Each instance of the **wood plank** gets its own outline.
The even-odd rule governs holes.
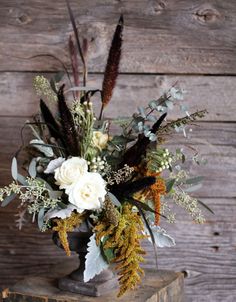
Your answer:
[[[79,28],[82,37],[86,37],[89,41],[90,46],[89,57],[89,70],[95,72],[103,72],[107,52],[116,23],[121,12],[125,15],[124,53],[121,68],[121,72],[156,73],[184,73],[236,74],[235,51],[235,33],[236,5],[234,0],[229,0],[223,5],[217,1],[203,1],[185,0],[177,1],[173,0],[160,2],[147,0],[115,1],[106,2],[99,0],[95,1],[91,0],[72,0],[71,3]],[[38,58],[30,59],[30,57],[41,54],[51,54],[55,55],[68,65],[67,40],[72,31],[64,0],[58,0],[56,5],[52,2],[44,0],[27,2],[2,0],[0,11],[0,33],[1,37],[0,48],[0,70],[54,70],[58,68],[58,64],[53,58]]]
[[[5,291],[7,297],[2,301],[7,302],[19,302],[23,300],[30,302],[64,302],[62,301],[74,302],[78,301],[83,302],[103,302],[118,301],[123,302],[127,301],[148,302],[159,302],[163,301],[174,302],[182,302],[184,293],[183,284],[183,274],[163,270],[158,272],[152,269],[153,270],[147,270],[142,284],[134,291],[129,291],[123,296],[119,298],[117,296],[118,289],[110,289],[105,295],[105,289],[101,290],[101,296],[95,297],[89,297],[67,291],[61,291],[57,286],[57,280],[49,278],[51,272],[43,277],[30,277],[14,285],[9,291]],[[65,272],[69,273],[67,263],[60,263],[60,275],[66,274]]]
[[[171,87],[174,83],[178,82],[181,87],[186,90],[185,99],[181,104],[188,106],[190,112],[203,109],[207,109],[209,113],[204,120],[211,121],[236,121],[236,102],[234,102],[235,90],[235,77],[197,76],[166,76],[144,75],[120,75],[117,84],[112,100],[105,112],[106,116],[115,117],[118,111],[120,116],[126,116],[135,112],[138,106],[146,106],[148,102],[159,97],[165,91]],[[37,113],[39,109],[38,106],[38,99],[32,87],[33,78],[39,73],[32,73],[4,72],[0,74],[0,87],[1,91],[0,100],[0,115],[29,116]],[[102,75],[89,75],[89,79],[88,86],[93,87],[101,88],[102,80]],[[178,108],[169,115],[174,118],[183,114]],[[100,107],[100,101],[97,96],[94,100],[96,107]],[[53,74],[45,74],[49,79]]]
[[[173,142],[179,143],[178,147],[182,146],[186,152],[192,156],[195,152],[189,151],[188,145],[193,143],[195,149],[198,150],[203,159],[208,161],[205,165],[191,165],[190,172],[194,175],[204,175],[205,177],[202,188],[197,193],[198,197],[236,197],[234,178],[235,179],[236,174],[234,166],[235,164],[236,152],[235,145],[236,137],[235,124],[233,123],[228,124],[220,123],[201,123],[200,126],[195,127],[191,133],[192,139],[190,142],[184,138],[179,134],[174,134],[169,143],[173,146],[169,146],[170,150],[175,150],[177,146],[172,143]],[[19,147],[21,143],[20,132],[21,124],[22,126],[26,118],[2,117],[0,119],[0,185],[5,185],[9,182],[11,178],[9,169],[13,155]],[[29,137],[26,132],[25,141],[29,140]],[[190,165],[189,161],[186,166]]]

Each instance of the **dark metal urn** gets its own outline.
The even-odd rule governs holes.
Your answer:
[[[113,273],[109,268],[103,271],[88,282],[84,282],[84,278],[83,277],[85,268],[85,264],[87,251],[87,246],[89,239],[92,234],[91,230],[88,225],[85,223],[73,232],[68,233],[68,238],[70,250],[78,253],[79,257],[79,265],[77,269],[76,269],[68,275],[58,280],[58,286],[60,290],[71,292],[89,296],[100,296],[112,291],[117,287],[117,280]],[[57,233],[53,233],[53,241],[57,246],[63,248],[58,237]]]

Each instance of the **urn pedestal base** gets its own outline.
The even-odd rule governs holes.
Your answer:
[[[76,281],[68,277],[64,277],[64,278],[59,279],[58,284],[59,289],[64,290],[62,291],[77,293],[82,295],[98,297],[99,296],[105,295],[113,289],[118,287],[118,283],[115,277],[112,277],[111,279],[104,281],[91,281],[86,283],[78,281]]]
[[[128,293],[120,298],[117,298],[118,289],[115,289],[102,296],[95,297],[91,297],[66,291],[63,291],[58,288],[58,279],[67,273],[71,271],[71,267],[68,268],[68,262],[65,262],[57,266],[55,269],[48,272],[47,277],[29,277],[19,282],[9,289],[4,290],[2,295],[3,297],[3,302],[69,302],[148,302],[184,302],[183,274],[170,271],[151,269],[145,269],[145,276],[140,285],[136,290],[128,292]]]

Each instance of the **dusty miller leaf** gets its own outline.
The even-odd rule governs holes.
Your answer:
[[[158,226],[153,225],[151,226],[150,226],[152,230],[156,246],[159,247],[170,247],[175,246],[175,241],[165,230]],[[148,239],[151,242],[150,236]],[[148,234],[148,232],[146,229],[146,233]]]
[[[86,258],[84,276],[84,282],[87,282],[104,270],[108,268],[108,264],[104,259],[102,255],[101,250],[99,246],[97,246],[95,238],[95,234],[93,234],[90,238],[88,245],[87,253]]]

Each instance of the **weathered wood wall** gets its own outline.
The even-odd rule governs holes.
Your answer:
[[[207,165],[192,171],[206,176],[206,180],[198,195],[216,212],[214,216],[208,214],[206,224],[202,226],[195,225],[183,214],[178,224],[165,226],[178,242],[176,248],[159,250],[159,267],[186,271],[186,302],[202,301],[215,302],[219,301],[230,302],[236,301],[236,191],[235,187],[236,165],[236,97],[235,86],[236,64],[236,2],[232,0],[225,1],[215,0],[106,0],[72,0],[72,4],[82,37],[88,37],[90,46],[89,57],[90,85],[100,86],[107,52],[114,27],[121,12],[125,15],[125,23],[124,46],[121,73],[112,102],[114,107],[107,110],[107,115],[111,115],[118,111],[122,114],[133,111],[137,104],[148,101],[160,94],[163,89],[178,80],[181,86],[188,91],[186,99],[191,111],[206,108],[210,113],[192,133],[195,147],[200,150],[208,161]],[[11,158],[20,143],[20,129],[25,119],[37,112],[38,101],[31,87],[33,77],[40,72],[49,75],[60,68],[58,62],[48,56],[34,57],[43,54],[52,54],[58,56],[68,67],[67,44],[68,35],[72,32],[64,1],[28,0],[1,0],[0,5],[0,168],[0,185],[6,185],[10,179],[9,170]],[[45,273],[54,263],[64,260],[64,254],[51,244],[50,235],[38,233],[35,227],[28,226],[19,233],[14,226],[14,216],[16,204],[9,208],[0,210],[0,286],[8,286],[29,273]],[[174,135],[174,143],[186,143],[181,136]],[[152,255],[146,265],[152,265]]]

